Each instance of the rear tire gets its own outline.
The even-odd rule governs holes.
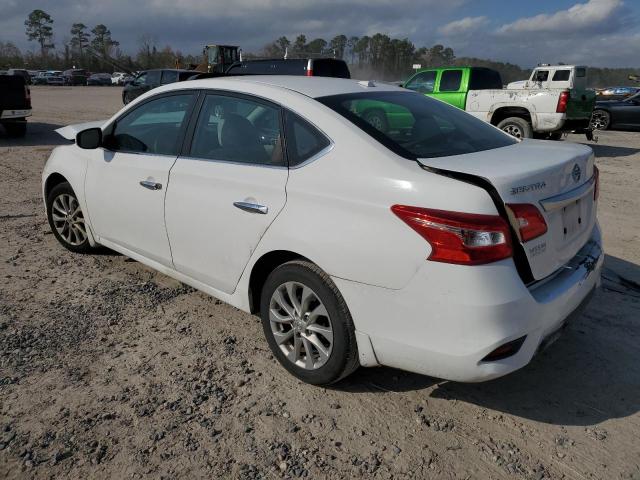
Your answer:
[[[283,367],[295,377],[307,383],[318,385],[325,385],[335,383],[356,370],[359,365],[354,325],[344,299],[329,276],[316,265],[307,261],[296,260],[284,264],[276,268],[267,278],[261,292],[261,316],[264,332],[271,351]]]
[[[497,127],[507,133],[519,139],[529,138],[533,138],[533,130],[531,124],[526,120],[520,117],[510,117],[505,119],[498,123]]]
[[[591,128],[594,130],[606,130],[610,127],[611,118],[609,112],[599,109],[593,111],[591,119]]]
[[[63,182],[53,187],[47,196],[46,204],[47,208],[47,216],[50,227],[55,237],[64,247],[73,252],[78,253],[88,253],[92,248],[89,242],[87,227],[78,199],[71,186],[68,182]]]
[[[26,120],[25,122],[17,122],[5,123],[4,126],[6,130],[8,136],[12,138],[20,138],[26,136],[27,126]]]
[[[386,116],[382,110],[376,109],[365,111],[362,117],[365,121],[378,130],[383,133],[387,132],[389,128],[388,122]]]

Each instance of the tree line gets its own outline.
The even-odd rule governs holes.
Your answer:
[[[37,9],[31,12],[25,21],[25,32],[28,40],[38,44],[38,51],[21,52],[12,42],[0,42],[0,68],[56,69],[83,68],[93,71],[114,71],[123,67],[129,70],[140,70],[154,68],[170,68],[178,64],[184,66],[200,64],[203,56],[185,54],[169,46],[159,47],[158,42],[152,35],[142,34],[138,40],[138,49],[134,55],[123,52],[118,41],[113,38],[110,30],[105,24],[98,24],[91,28],[80,22],[74,23],[61,45],[54,45],[53,18],[43,10]],[[357,36],[337,35],[330,39],[318,38],[308,39],[304,33],[292,39],[282,36],[264,46],[259,52],[243,52],[244,59],[257,58],[327,56],[346,60],[355,78],[372,78],[384,80],[404,80],[410,75],[414,64],[420,64],[423,68],[452,65],[482,66],[494,69],[501,73],[504,83],[528,78],[531,71],[514,64],[469,57],[457,57],[452,48],[440,44],[418,47],[407,38],[394,38],[382,33],[371,35]],[[588,70],[589,86],[598,87],[617,85],[638,85],[627,77],[637,72],[632,69],[594,68]],[[114,59],[115,63],[105,62],[103,58]]]

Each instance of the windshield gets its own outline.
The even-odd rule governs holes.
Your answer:
[[[517,140],[492,126],[450,105],[414,92],[396,92],[383,91],[340,95],[318,98],[319,101],[343,116],[391,150],[408,159],[443,157],[471,153],[513,145]]]

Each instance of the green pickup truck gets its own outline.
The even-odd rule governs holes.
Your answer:
[[[586,89],[586,67],[563,65],[553,66],[543,65],[534,69],[529,80],[511,83],[504,89],[500,74],[496,71],[481,67],[444,67],[419,70],[404,83],[404,87],[448,103],[464,110],[476,117],[492,124],[517,138],[529,138],[533,137],[559,139],[563,132],[577,131],[591,135],[590,120],[595,103],[595,92]],[[362,118],[381,130],[410,128],[414,119],[407,118],[405,112],[398,112],[383,108],[374,108],[370,105],[363,104],[357,106]]]

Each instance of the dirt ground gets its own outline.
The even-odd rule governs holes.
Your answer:
[[[362,369],[338,385],[325,389],[302,384],[287,374],[270,355],[258,319],[186,287],[134,261],[107,251],[94,255],[75,255],[62,248],[51,234],[45,218],[40,189],[40,172],[52,148],[64,141],[51,130],[63,125],[109,117],[121,107],[119,87],[32,88],[34,111],[25,140],[9,140],[0,132],[0,478],[259,478],[612,479],[640,480],[640,133],[604,132],[595,148],[601,173],[600,220],[604,229],[607,254],[604,284],[586,311],[553,346],[519,372],[485,384],[459,384],[385,368]]]

